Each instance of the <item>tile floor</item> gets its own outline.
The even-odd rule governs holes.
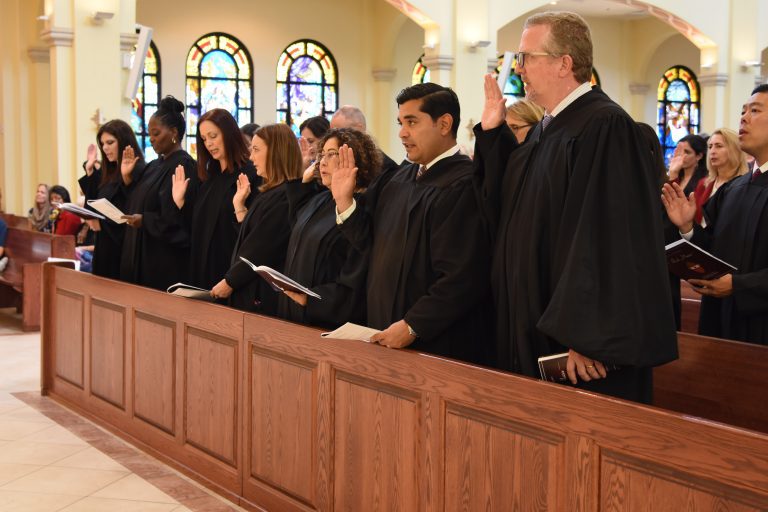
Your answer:
[[[150,456],[134,448],[85,419],[61,407],[51,400],[40,396],[40,333],[21,333],[19,317],[10,309],[0,309],[0,512],[122,512],[243,511],[239,507],[217,496]]]

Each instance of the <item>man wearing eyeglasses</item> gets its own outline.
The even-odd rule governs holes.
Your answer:
[[[527,143],[519,146],[504,121],[504,99],[496,83],[489,75],[485,81],[486,102],[481,122],[476,128],[475,160],[484,198],[483,206],[496,234],[492,284],[497,312],[497,344],[501,368],[538,377],[537,358],[568,351],[567,373],[570,381],[581,388],[648,403],[652,392],[651,368],[677,357],[676,336],[664,252],[657,178],[647,149],[633,119],[598,88],[591,88],[592,46],[588,25],[574,13],[552,12],[534,15],[526,21],[520,42],[516,69],[525,84],[526,97],[546,109],[544,119],[534,127]]]

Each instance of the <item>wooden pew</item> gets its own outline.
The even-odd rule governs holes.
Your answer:
[[[27,230],[31,229],[31,225],[28,217],[24,217],[9,213],[0,212],[0,217],[6,224],[10,228],[26,229]]]
[[[22,330],[33,331],[40,329],[41,288],[41,262],[47,261],[48,257],[75,259],[75,241],[73,235],[55,235],[24,229],[9,227],[5,248],[5,253],[9,258],[7,266],[0,276],[0,307],[15,306],[22,314]]]
[[[687,333],[698,334],[698,329],[699,313],[701,305],[701,295],[697,294],[686,281],[681,280],[681,326],[680,330]]]
[[[702,419],[404,350],[392,350],[359,342],[321,339],[317,330],[80,273],[44,265],[42,392],[83,414],[248,509],[291,511],[364,510],[368,511],[517,510],[589,511],[600,510],[768,510],[768,435]],[[754,395],[754,404],[762,406],[762,395]]]

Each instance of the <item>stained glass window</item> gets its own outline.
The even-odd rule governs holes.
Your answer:
[[[424,65],[423,60],[426,54],[422,54],[415,65],[412,74],[412,85],[423,83],[430,82],[430,70]]]
[[[689,134],[698,134],[700,127],[700,98],[699,85],[695,75],[689,68],[682,66],[674,66],[665,71],[659,83],[657,94],[657,131],[664,153],[667,165],[676,146],[680,139]]]
[[[211,33],[203,36],[191,47],[186,61],[187,151],[196,159],[196,132],[198,119],[203,113],[215,108],[222,108],[228,110],[241,126],[253,122],[252,89],[252,60],[244,45],[233,36],[222,33]]]
[[[136,135],[138,142],[144,153],[146,161],[154,160],[157,156],[150,143],[148,132],[148,121],[157,109],[161,95],[160,78],[160,71],[161,67],[159,53],[154,42],[150,42],[145,60],[141,79],[138,86],[136,96],[132,101],[132,109],[130,123]]]
[[[279,57],[276,72],[276,87],[277,121],[288,124],[298,136],[300,123],[309,118],[320,115],[331,116],[338,109],[338,72],[334,57],[321,43],[311,40],[299,40],[290,44]]]
[[[508,105],[520,98],[526,97],[523,83],[521,76],[513,71],[517,66],[516,59],[513,59],[509,76],[502,93],[507,99],[507,103]],[[503,63],[503,55],[498,57],[497,66],[495,70],[495,74],[497,77],[501,70]]]

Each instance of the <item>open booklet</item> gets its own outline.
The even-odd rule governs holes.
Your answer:
[[[333,338],[334,339],[355,340],[367,342],[370,342],[370,338],[381,331],[368,327],[348,322],[335,330],[330,332],[321,333],[321,337]]]
[[[199,300],[212,302],[215,300],[210,294],[210,290],[207,290],[183,283],[177,283],[167,287],[167,293],[178,296]]]
[[[62,210],[67,211],[87,220],[95,219],[104,220],[105,218],[103,215],[79,206],[79,205],[72,203],[51,203],[56,207]]]
[[[737,269],[728,263],[718,258],[685,239],[681,239],[665,246],[669,271],[683,279],[700,279],[709,280],[718,278]]]
[[[106,198],[100,198],[102,199],[88,200],[87,204],[105,216],[116,223],[121,224],[126,222],[126,220],[122,218],[125,214],[115,206]]]
[[[269,283],[275,291],[289,291],[298,293],[302,293],[321,300],[321,296],[279,272],[267,266],[258,266],[241,256],[240,259],[248,265],[258,274]]]

